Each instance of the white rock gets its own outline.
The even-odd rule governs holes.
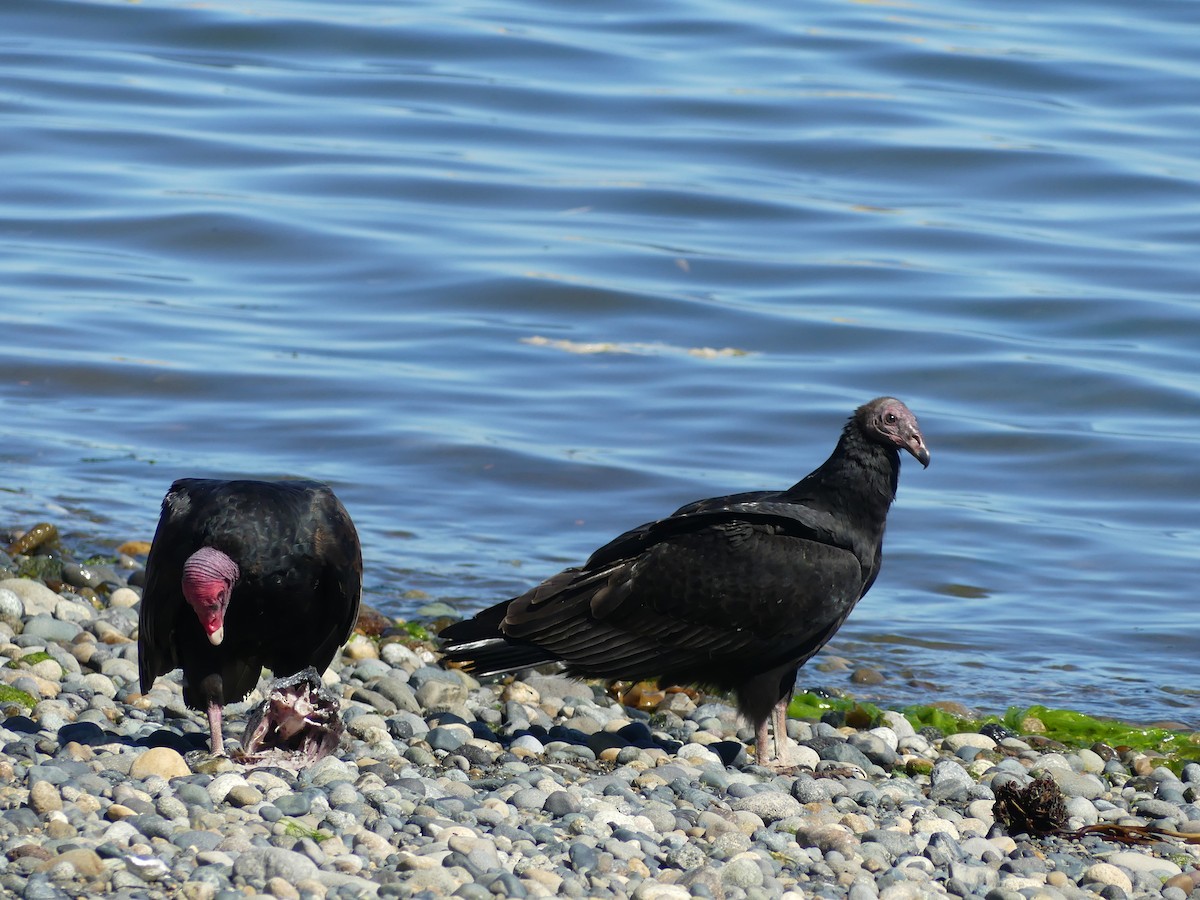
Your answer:
[[[61,598],[55,606],[54,615],[57,619],[85,626],[96,618],[96,611],[88,604],[65,598]]]
[[[28,617],[40,614],[52,615],[60,599],[59,595],[52,591],[40,582],[22,578],[11,578],[0,581],[0,589],[6,589],[12,591],[21,601],[23,605],[23,616]]]
[[[789,766],[814,770],[821,761],[818,753],[810,747],[789,742],[787,749],[786,762]]]
[[[870,730],[868,733],[877,737],[885,743],[891,750],[896,751],[898,747],[899,740],[899,736],[896,731],[889,727],[877,727]]]
[[[989,750],[995,749],[997,745],[991,737],[978,733],[965,732],[947,735],[942,742],[943,748],[954,753],[965,747],[971,747]]]
[[[117,608],[129,608],[137,605],[140,599],[140,595],[133,589],[126,587],[122,587],[112,592],[109,598],[109,606]]]
[[[931,816],[927,816],[914,821],[914,831],[918,834],[931,834],[940,832],[947,834],[957,842],[960,837],[959,830],[955,824],[948,820]]]
[[[999,887],[1004,890],[1018,892],[1029,889],[1036,889],[1045,885],[1045,875],[1033,875],[1025,876],[1010,874],[1002,876]]]
[[[1143,872],[1156,875],[1160,877],[1164,874],[1168,877],[1181,874],[1182,870],[1179,865],[1167,859],[1132,850],[1114,852],[1107,857],[1107,862],[1135,873]]]
[[[207,786],[207,792],[214,803],[219,804],[223,802],[234,787],[248,784],[244,776],[239,773],[229,772],[216,776]]]
[[[124,820],[115,822],[103,831],[102,841],[107,841],[119,845],[127,845],[134,839],[140,837],[140,834],[134,826],[130,823]]]
[[[895,733],[898,739],[914,736],[916,732],[913,726],[903,715],[895,711],[889,710],[882,713],[882,719],[887,726]]]
[[[1031,772],[1036,775],[1039,771],[1048,771],[1053,772],[1053,770],[1074,772],[1066,758],[1060,754],[1054,753],[1048,753],[1042,755],[1037,761]]]
[[[1132,891],[1132,883],[1130,878],[1118,867],[1110,863],[1102,862],[1090,866],[1085,872],[1081,883],[1092,883],[1106,885],[1115,885],[1119,887],[1127,894]]]
[[[170,867],[163,861],[155,857],[149,857],[130,855],[125,860],[127,869],[148,882],[156,881],[169,873]]]
[[[22,617],[24,612],[24,607],[20,598],[15,592],[8,588],[0,588],[0,615],[7,618],[18,619]]]
[[[115,698],[117,693],[117,688],[111,679],[99,673],[94,672],[83,676],[81,680],[84,686],[96,693],[111,698]]]
[[[677,752],[677,756],[681,759],[686,760],[694,765],[702,766],[707,765],[714,765],[720,769],[724,768],[721,758],[713,751],[702,745],[695,743],[690,743],[682,746]]]

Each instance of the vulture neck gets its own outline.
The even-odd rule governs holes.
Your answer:
[[[845,427],[837,445],[829,458],[819,467],[787,491],[787,497],[812,506],[843,514],[852,520],[882,532],[888,511],[896,495],[900,464],[898,449],[872,441],[864,433],[853,418]]]

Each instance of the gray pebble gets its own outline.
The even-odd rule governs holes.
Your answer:
[[[315,863],[303,854],[277,847],[249,848],[238,855],[233,865],[233,874],[253,885],[262,885],[268,879],[277,877],[292,883],[305,879],[315,878],[318,871]]]
[[[555,816],[564,816],[570,813],[576,813],[580,811],[581,805],[577,797],[566,791],[555,791],[546,796],[543,807],[545,811]]]
[[[25,621],[22,636],[27,639],[42,641],[53,641],[68,645],[83,629],[76,623],[57,619],[45,614],[35,616]]]
[[[935,764],[930,775],[931,782],[930,799],[937,801],[965,798],[967,791],[974,783],[970,775],[955,759],[943,759]]]
[[[1048,770],[1065,797],[1078,797],[1093,800],[1103,795],[1107,790],[1105,783],[1095,775],[1076,773],[1068,769],[1053,768]]]

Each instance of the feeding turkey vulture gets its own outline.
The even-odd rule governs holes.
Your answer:
[[[166,495],[146,567],[146,584],[140,607],[138,648],[141,691],[148,692],[157,676],[182,667],[184,702],[209,716],[212,753],[223,754],[222,706],[243,699],[257,685],[263,666],[278,676],[288,676],[312,666],[322,673],[354,628],[360,602],[362,567],[359,539],[349,515],[328,486],[312,481],[279,481],[183,479],[174,482]]]
[[[517,598],[499,603],[440,631],[445,658],[479,675],[496,674],[558,660],[575,676],[638,680],[657,677],[661,684],[700,684],[735,692],[740,712],[755,725],[757,759],[767,762],[767,719],[773,718],[776,760],[781,763],[786,745],[786,712],[800,667],[831,638],[878,575],[886,516],[897,490],[901,449],[909,452],[926,467],[930,457],[914,414],[899,400],[882,396],[858,408],[844,427],[833,453],[821,466],[787,490],[751,492],[692,502],[668,517],[632,529],[594,552],[583,566],[565,569]]]

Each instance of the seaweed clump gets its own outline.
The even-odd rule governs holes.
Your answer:
[[[994,817],[1012,834],[1025,833],[1036,835],[1057,833],[1062,830],[1067,820],[1066,804],[1060,789],[1051,776],[1044,773],[1023,788],[1014,781],[1005,782],[995,787]]]

